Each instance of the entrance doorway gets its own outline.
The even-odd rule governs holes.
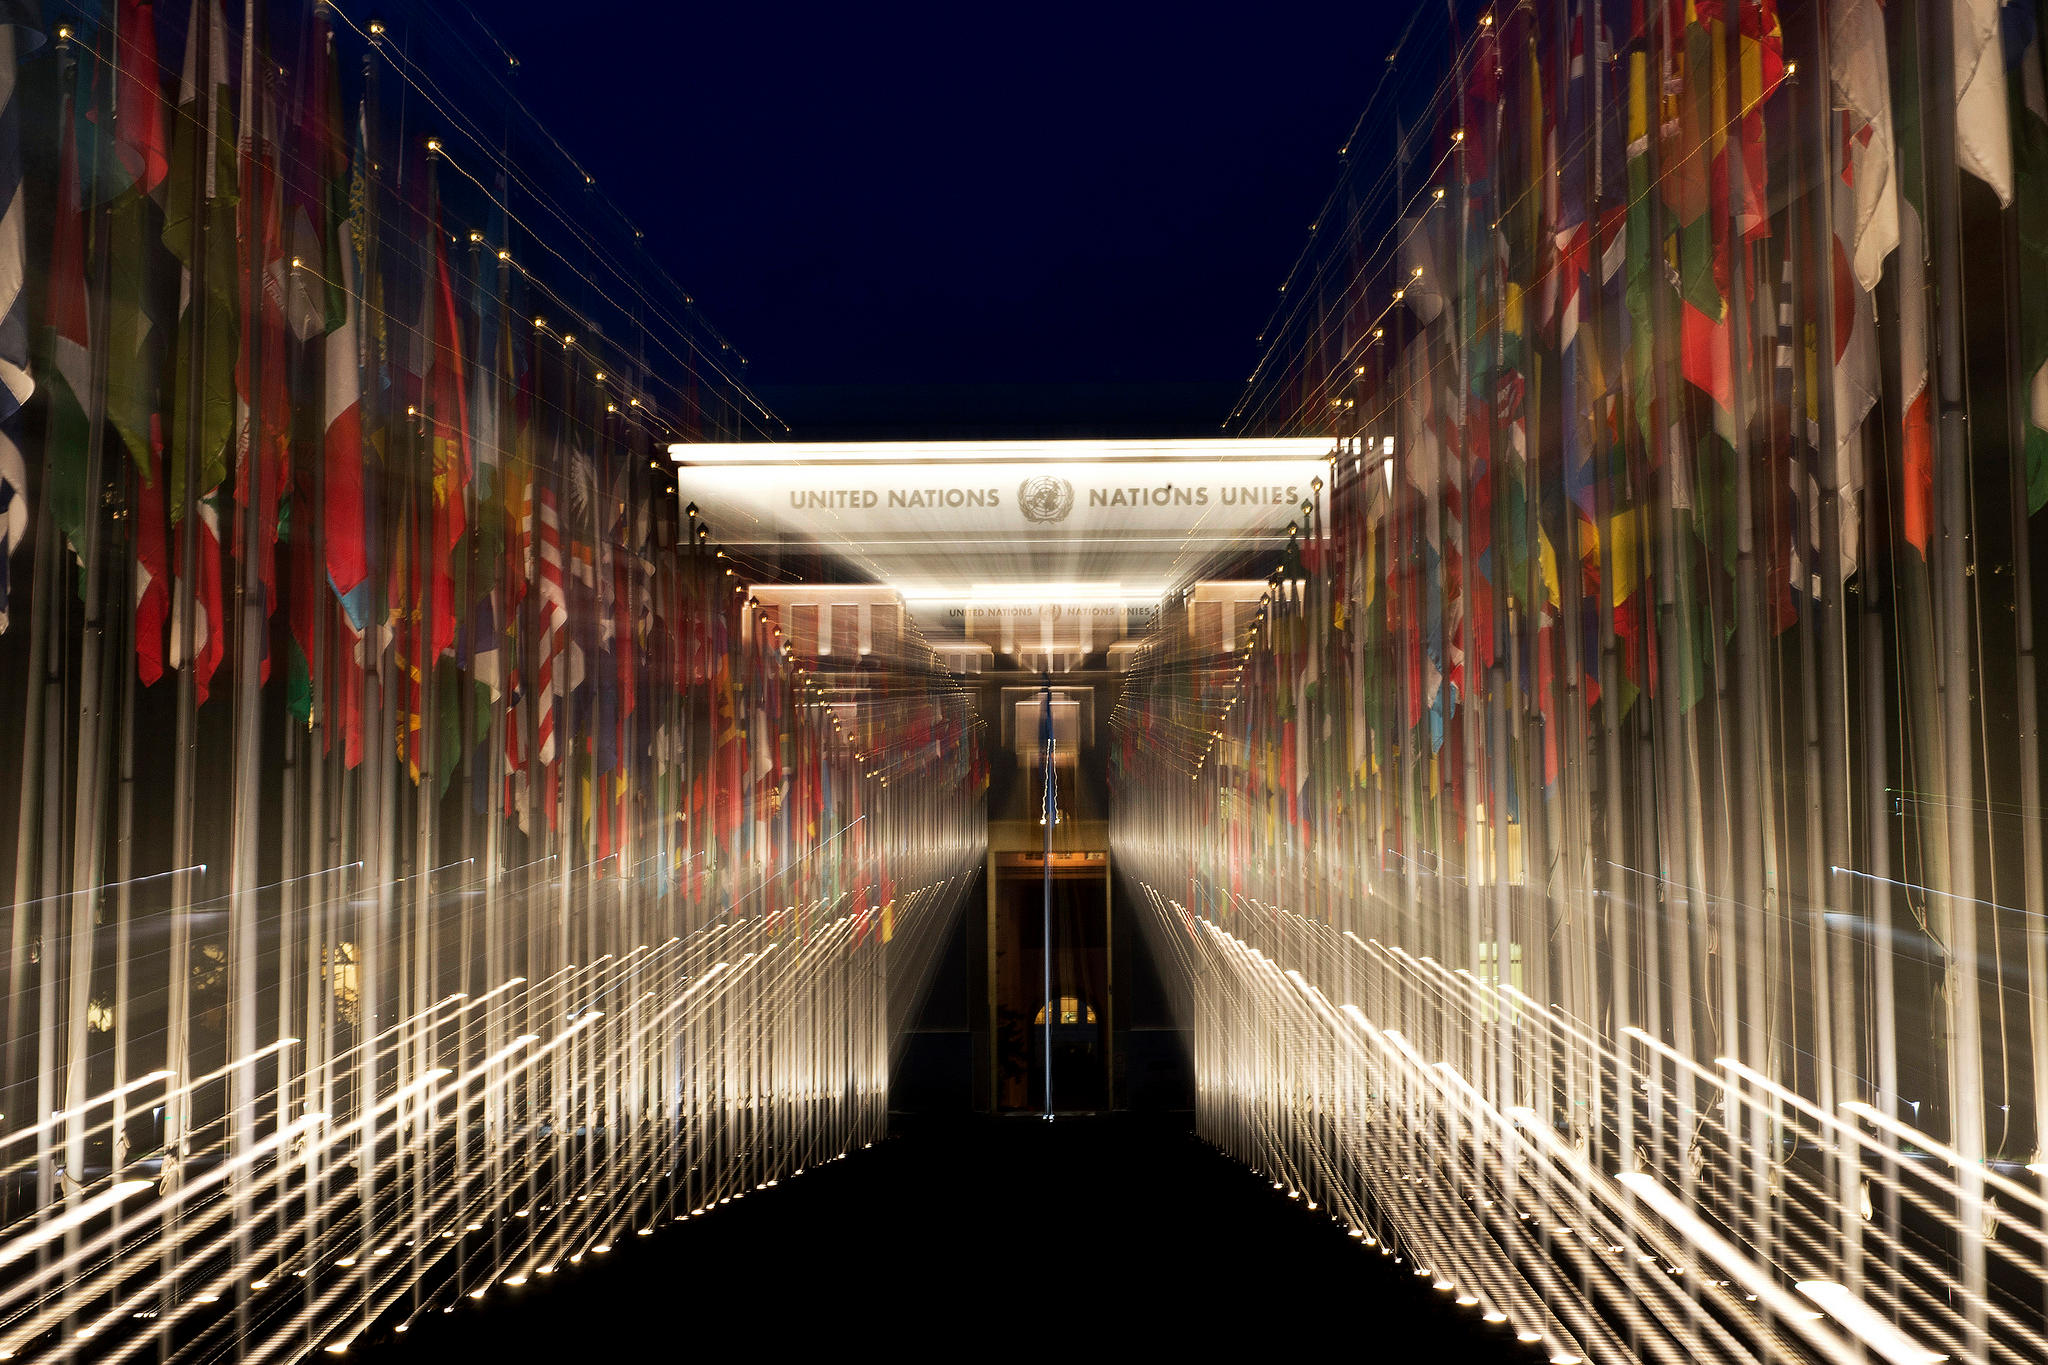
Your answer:
[[[1003,852],[992,855],[990,959],[995,1108],[1005,1111],[1036,1111],[1045,1108],[1046,1046],[1050,1035],[1052,1102],[1054,1111],[1102,1110],[1112,1107],[1112,1032],[1113,1010],[1108,857],[1104,850],[1053,852],[1051,865],[1052,1021],[1048,1032],[1045,964],[1046,855],[1042,852]]]

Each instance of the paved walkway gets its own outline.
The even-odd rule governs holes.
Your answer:
[[[1261,1361],[1308,1347],[1341,1352],[1342,1361],[1533,1362],[1541,1360],[1356,1241],[1185,1132],[1155,1120],[1116,1115],[1045,1122],[1023,1118],[921,1122],[890,1141],[648,1238],[628,1238],[608,1257],[445,1314],[431,1313],[408,1334],[359,1348],[374,1362],[680,1360],[736,1351],[777,1360],[818,1351],[914,1360],[1034,1357],[1059,1360],[1227,1356]]]

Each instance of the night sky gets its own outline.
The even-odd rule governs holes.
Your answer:
[[[587,0],[578,5],[505,0],[479,9],[520,62],[521,96],[648,235],[650,247],[751,361],[750,379],[803,437],[1214,434],[1258,355],[1254,339],[1338,169],[1337,150],[1368,98],[1406,8],[1396,5],[1036,5],[975,9],[954,5],[676,5]]]

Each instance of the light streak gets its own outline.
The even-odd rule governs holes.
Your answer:
[[[1894,1365],[1928,1365],[1950,1358],[1945,1354],[1932,1351],[1916,1343],[1846,1287],[1836,1282],[1824,1280],[1802,1280],[1795,1285],[1798,1291],[1811,1299],[1871,1349]]]
[[[0,1246],[0,1268],[4,1268],[34,1251],[68,1234],[113,1208],[137,1192],[151,1187],[152,1182],[145,1180],[131,1180],[118,1183],[106,1192],[89,1199],[63,1215],[10,1239]]]

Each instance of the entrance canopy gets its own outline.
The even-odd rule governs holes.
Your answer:
[[[786,555],[818,554],[838,562],[846,576],[894,588],[925,627],[957,635],[975,616],[1011,609],[1034,614],[1048,602],[1069,610],[1149,613],[1168,591],[1286,540],[1286,528],[1327,475],[1328,438],[1268,439],[818,443],[689,443],[672,445],[681,499],[697,504],[719,544],[771,564]]]

